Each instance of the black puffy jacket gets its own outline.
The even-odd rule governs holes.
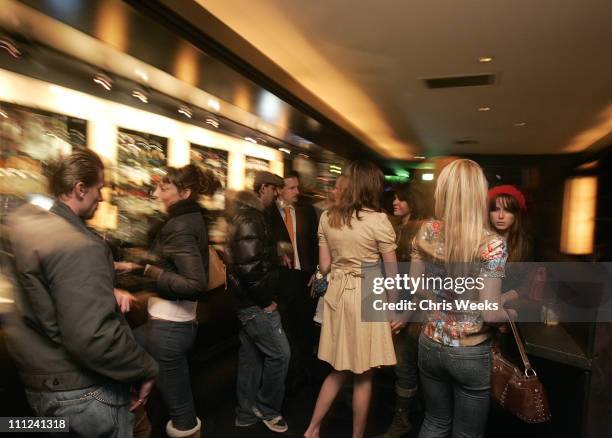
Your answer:
[[[228,235],[226,250],[228,265],[228,281],[230,289],[234,295],[237,306],[241,308],[256,305],[263,308],[269,306],[276,297],[278,289],[278,260],[276,245],[271,236],[263,211],[263,207],[260,201],[253,192],[243,191],[228,199],[228,208],[230,219],[230,229]]]
[[[154,237],[151,247],[151,252],[159,257],[159,262],[146,270],[147,275],[156,279],[156,290],[160,297],[170,300],[197,300],[201,294],[207,290],[209,257],[208,246],[208,235],[206,223],[203,215],[205,211],[195,201],[178,201],[169,208],[168,219],[154,233]]]

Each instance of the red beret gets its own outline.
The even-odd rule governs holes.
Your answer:
[[[522,210],[526,211],[526,201],[524,196],[520,190],[516,187],[511,185],[500,185],[490,189],[488,192],[488,199],[490,200],[494,199],[498,196],[503,194],[508,195],[514,198],[518,202],[519,206]]]

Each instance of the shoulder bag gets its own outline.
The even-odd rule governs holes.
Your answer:
[[[508,318],[524,367],[524,372],[504,357],[497,346],[492,347],[492,364],[491,379],[492,395],[502,408],[528,423],[540,423],[550,421],[551,415],[547,396],[541,383],[530,363],[514,322]]]

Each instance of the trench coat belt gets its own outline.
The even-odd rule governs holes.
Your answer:
[[[345,291],[351,291],[355,290],[363,275],[360,269],[346,269],[332,268],[330,275],[330,282],[324,297],[325,300],[333,310],[336,310],[340,302]]]

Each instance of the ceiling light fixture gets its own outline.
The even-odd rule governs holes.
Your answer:
[[[218,100],[210,98],[207,103],[209,107],[216,111],[219,111],[220,109],[220,104]]]
[[[0,48],[1,48],[8,52],[11,56],[15,58],[19,58],[21,55],[21,53],[14,43],[9,39],[5,37],[0,39]]]
[[[257,141],[254,139],[250,137],[245,137],[245,140],[254,144],[257,144]]]
[[[478,60],[481,63],[489,63],[493,61],[493,57],[481,56],[483,57],[479,57]]]
[[[148,103],[148,97],[144,91],[140,90],[133,90],[131,94],[131,96],[139,100],[143,103]]]
[[[479,107],[478,110],[480,112],[487,112],[491,110],[491,107]]]
[[[518,121],[513,124],[514,127],[525,127],[527,124],[527,122],[523,121]]]
[[[193,115],[193,114],[190,108],[186,106],[181,106],[180,108],[179,106],[178,113],[179,113],[191,119]]]
[[[427,158],[424,156],[420,156],[416,155],[412,157],[415,159],[422,160]]]
[[[212,118],[206,118],[205,121],[205,123],[214,127],[215,128],[219,128],[220,125],[218,121]]]
[[[149,78],[147,73],[143,70],[137,68],[137,69],[134,70],[134,74],[141,80],[144,82],[148,82]]]
[[[433,181],[434,179],[434,174],[432,173],[423,173],[422,176],[422,180],[425,181]]]
[[[103,87],[105,90],[110,91],[112,88],[112,79],[106,75],[101,73],[99,73],[94,76],[93,81]]]
[[[0,109],[0,117],[7,118],[9,117],[7,113],[4,110]]]
[[[287,154],[289,154],[292,152],[288,149],[284,148],[278,148],[278,150]]]

